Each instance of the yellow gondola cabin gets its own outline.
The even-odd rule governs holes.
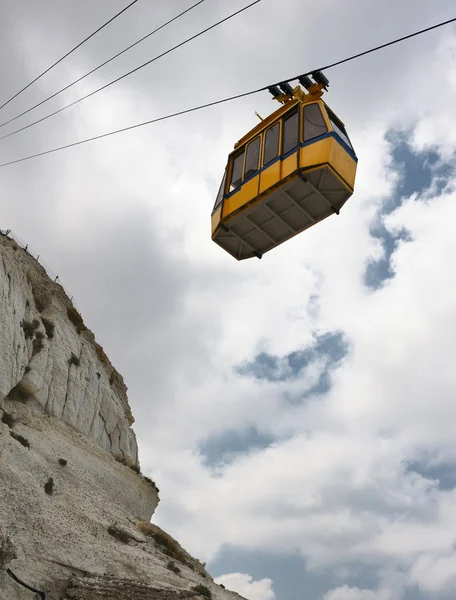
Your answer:
[[[241,260],[262,255],[299,233],[339,211],[353,193],[357,163],[357,158],[343,124],[321,98],[329,82],[320,71],[312,74],[314,83],[307,77],[298,78],[306,91],[299,86],[293,89],[287,82],[268,89],[283,105],[249,132],[235,145],[228,162],[212,213],[212,239],[236,259]]]

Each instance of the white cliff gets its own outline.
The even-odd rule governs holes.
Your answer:
[[[10,395],[30,396],[35,399],[46,413],[54,415],[88,436],[114,455],[124,458],[133,465],[137,463],[137,446],[135,436],[130,426],[133,422],[126,395],[126,388],[122,378],[112,366],[91,332],[85,327],[82,318],[73,306],[60,285],[50,280],[39,263],[12,240],[0,235],[0,398]]]
[[[136,441],[124,383],[67,297],[62,287],[49,279],[39,263],[12,240],[2,235],[0,239],[0,600],[33,600],[35,593],[19,584],[11,575],[46,594],[46,600],[172,600],[201,597],[225,600],[241,597],[215,584],[200,562],[189,555],[176,541],[150,522],[159,499],[155,483],[140,473]]]

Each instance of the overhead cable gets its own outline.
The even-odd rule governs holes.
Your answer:
[[[248,9],[262,1],[263,0],[255,0],[255,1],[228,16],[187,39],[153,58],[103,86],[89,93],[75,101],[31,123],[11,132],[0,137],[0,140],[10,137],[22,131],[40,123],[61,112],[77,104],[103,90],[154,62],[161,58],[211,30]]]
[[[268,90],[269,87],[280,85],[281,83],[293,81],[303,77],[311,75],[317,71],[327,70],[339,65],[384,48],[446,25],[456,22],[456,17],[421,30],[370,49],[335,62],[321,68],[312,70],[298,76],[272,84],[247,92],[235,95],[170,114],[137,124],[95,136],[31,155],[1,164],[0,168],[66,149],[113,135],[162,121],[234,100]]]
[[[434,25],[388,42],[344,59],[337,61],[319,69],[314,70],[308,73],[307,76],[318,70],[323,71],[345,63],[366,55],[385,48],[398,43],[430,31],[447,25],[456,22],[456,17],[448,20]],[[299,76],[284,80],[288,82],[298,79]]]
[[[86,42],[98,33],[136,3],[139,0],[133,0],[132,2],[97,29],[91,34],[83,40],[77,45],[44,71],[37,77],[28,84],[3,104],[0,106],[0,110],[3,108],[19,95],[53,68]]]
[[[12,118],[0,124],[0,128],[14,121],[35,109],[81,81],[101,68],[114,60],[129,50],[167,26],[195,8],[206,0],[199,0],[199,1],[169,20],[135,42],[113,56],[74,81],[48,97],[26,110]]]

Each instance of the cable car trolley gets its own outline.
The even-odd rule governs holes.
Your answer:
[[[283,105],[262,121],[236,143],[230,155],[212,213],[212,240],[239,261],[254,257],[261,258],[265,253],[333,214],[337,214],[353,192],[358,159],[342,122],[321,98],[329,83],[320,71],[311,74],[313,81],[307,76],[300,76],[298,87],[292,88],[288,82],[268,88],[273,97]]]

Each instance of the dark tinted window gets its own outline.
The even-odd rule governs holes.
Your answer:
[[[278,156],[279,152],[279,143],[280,123],[277,123],[267,131],[265,136],[264,149],[264,155],[263,164],[266,165],[271,161]]]
[[[234,159],[231,176],[230,192],[231,191],[240,186],[242,179],[242,174],[244,155],[246,153],[242,150],[241,154],[237,155]]]
[[[327,111],[332,126],[335,132],[349,147],[349,148],[353,149],[345,129],[340,120],[328,109]]]
[[[255,140],[250,143],[247,147],[244,179],[251,175],[258,170],[259,164],[260,142],[261,137],[257,137]]]
[[[224,195],[224,191],[226,179],[226,170],[219,189],[213,211],[214,210],[221,204]]]
[[[303,133],[303,140],[306,141],[327,133],[327,127],[318,104],[311,104],[304,106]]]
[[[283,154],[284,154],[296,147],[298,143],[298,114],[297,109],[292,115],[285,118],[283,125]]]

